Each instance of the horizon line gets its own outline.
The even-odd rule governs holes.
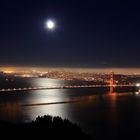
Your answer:
[[[126,67],[115,67],[117,68],[113,67],[100,68],[94,67],[87,68],[83,67],[71,67],[73,68],[69,67],[47,67],[43,66],[45,67],[37,66],[39,67],[35,66],[0,66],[0,71],[14,72],[29,71],[46,71],[50,70],[59,71],[70,71],[85,72],[101,73],[108,73],[112,71],[117,74],[140,74],[140,68],[136,67],[130,67],[132,68],[128,67],[130,68]]]

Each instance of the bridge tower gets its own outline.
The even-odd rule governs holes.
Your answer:
[[[113,93],[114,89],[113,90],[114,80],[114,72],[110,72],[110,93]]]
[[[110,86],[113,86],[114,82],[114,72],[110,72]]]

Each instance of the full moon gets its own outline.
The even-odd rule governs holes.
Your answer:
[[[53,30],[55,27],[55,22],[52,20],[47,20],[46,25],[47,28],[51,30]]]

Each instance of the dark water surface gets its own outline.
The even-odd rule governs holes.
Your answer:
[[[134,92],[112,93],[95,89],[89,88],[85,88],[83,89],[60,89],[38,90],[26,91],[6,92],[0,93],[0,120],[3,120],[17,122],[27,122],[33,120],[38,116],[47,115],[47,114],[55,116],[60,116],[63,118],[67,118],[71,121],[78,124],[88,133],[89,133],[98,139],[129,139],[127,138],[134,139],[139,139],[140,127],[140,95]],[[64,81],[48,79],[44,78],[29,78],[19,79],[18,78],[13,81],[9,81],[1,82],[0,88],[8,88],[31,87],[35,86],[44,87],[50,85],[62,85],[75,84],[73,83]]]

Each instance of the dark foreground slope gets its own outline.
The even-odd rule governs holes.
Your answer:
[[[43,116],[45,117],[38,117],[35,121],[28,123],[13,123],[0,121],[0,136],[4,138],[17,139],[30,139],[28,138],[35,139],[43,139],[41,140],[48,139],[71,139],[88,140],[92,140],[92,138],[84,133],[82,131],[80,127],[75,124],[74,124],[67,120],[63,120],[59,117]]]

